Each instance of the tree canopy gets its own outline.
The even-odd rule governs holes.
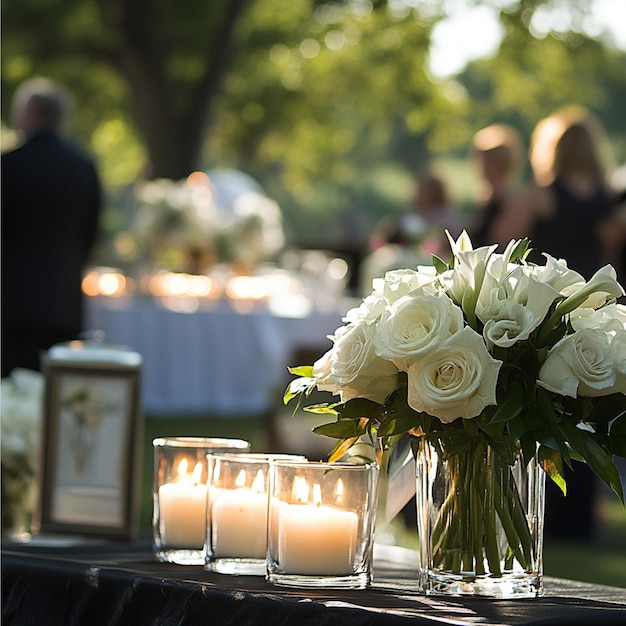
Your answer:
[[[500,18],[505,35],[497,55],[471,63],[459,76],[441,80],[428,75],[427,64],[433,26],[444,17],[444,1],[282,0],[187,0],[6,0],[3,4],[2,76],[3,122],[7,125],[8,102],[18,83],[34,74],[46,75],[68,86],[76,98],[75,134],[97,155],[106,184],[113,189],[144,176],[182,178],[195,169],[226,166],[243,169],[259,179],[286,212],[288,229],[300,236],[314,223],[319,236],[353,195],[361,197],[373,213],[398,209],[405,201],[415,169],[444,158],[466,159],[470,138],[477,129],[495,121],[511,122],[527,137],[538,120],[564,104],[579,104],[592,109],[607,128],[617,159],[626,160],[626,136],[620,107],[626,97],[625,54],[577,32],[553,33],[539,39],[531,33],[531,16],[551,0],[522,0],[517,3],[501,3]],[[584,11],[586,2],[574,3]]]

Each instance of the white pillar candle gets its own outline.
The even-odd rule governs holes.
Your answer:
[[[192,474],[186,474],[186,463],[180,463],[177,480],[160,486],[158,490],[159,510],[159,521],[160,533],[167,547],[177,547],[202,550],[204,546],[206,533],[206,485],[198,480],[201,474],[202,466],[198,463]]]
[[[212,552],[214,558],[241,558],[264,559],[266,554],[268,497],[264,490],[264,475],[260,469],[251,487],[240,487],[233,489],[218,489],[211,498],[211,514]],[[245,471],[243,477],[245,483]]]
[[[284,504],[277,509],[277,555],[280,568],[284,573],[306,575],[349,575],[353,573],[359,521],[358,515],[354,512],[319,504]],[[319,485],[315,485],[313,490],[319,492]],[[318,497],[313,500],[319,502]]]

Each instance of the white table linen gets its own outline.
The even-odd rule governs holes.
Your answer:
[[[325,350],[332,345],[326,337],[339,327],[344,310],[337,309],[330,312],[314,312],[303,318],[282,317],[271,313],[265,308],[248,313],[237,313],[226,303],[220,303],[213,309],[189,313],[169,310],[149,299],[120,300],[115,298],[93,297],[86,300],[86,331],[104,330],[106,343],[129,346],[143,356],[143,377],[142,394],[144,410],[151,415],[197,414],[206,413],[226,415],[260,413],[267,411],[279,401],[289,378],[287,366],[303,364],[289,362],[296,349],[310,347]]]

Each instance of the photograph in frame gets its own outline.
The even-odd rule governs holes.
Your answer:
[[[42,450],[40,507],[36,531],[42,533],[65,533],[130,538],[136,534],[143,425],[139,399],[140,383],[140,358],[136,365],[125,356],[122,362],[82,362],[72,359],[70,363],[55,359],[45,359],[46,388],[44,433]]]

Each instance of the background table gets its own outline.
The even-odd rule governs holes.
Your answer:
[[[143,404],[146,412],[153,415],[208,413],[223,415],[265,413],[281,395],[289,378],[287,365],[303,365],[290,361],[298,352],[307,349],[322,351],[333,345],[326,337],[342,324],[341,319],[350,304],[326,312],[314,311],[303,317],[280,316],[261,306],[248,313],[239,313],[226,303],[218,303],[215,308],[186,312],[169,310],[150,299],[135,298],[128,300],[95,297],[87,299],[86,316],[86,330],[104,330],[107,343],[128,346],[143,355]]]
[[[155,562],[152,557],[149,540],[129,544],[92,541],[65,547],[50,547],[2,543],[2,623],[17,626],[34,624],[45,626],[80,624],[111,626],[154,624],[242,626],[290,625],[307,626],[395,626],[419,624],[538,624],[626,624],[626,590],[556,579],[546,579],[546,597],[529,600],[497,600],[424,597],[416,592],[416,570],[410,565],[416,555],[407,550],[377,546],[375,553],[374,584],[367,590],[291,589],[272,586],[261,577],[238,577],[209,573],[199,566],[186,567]]]

